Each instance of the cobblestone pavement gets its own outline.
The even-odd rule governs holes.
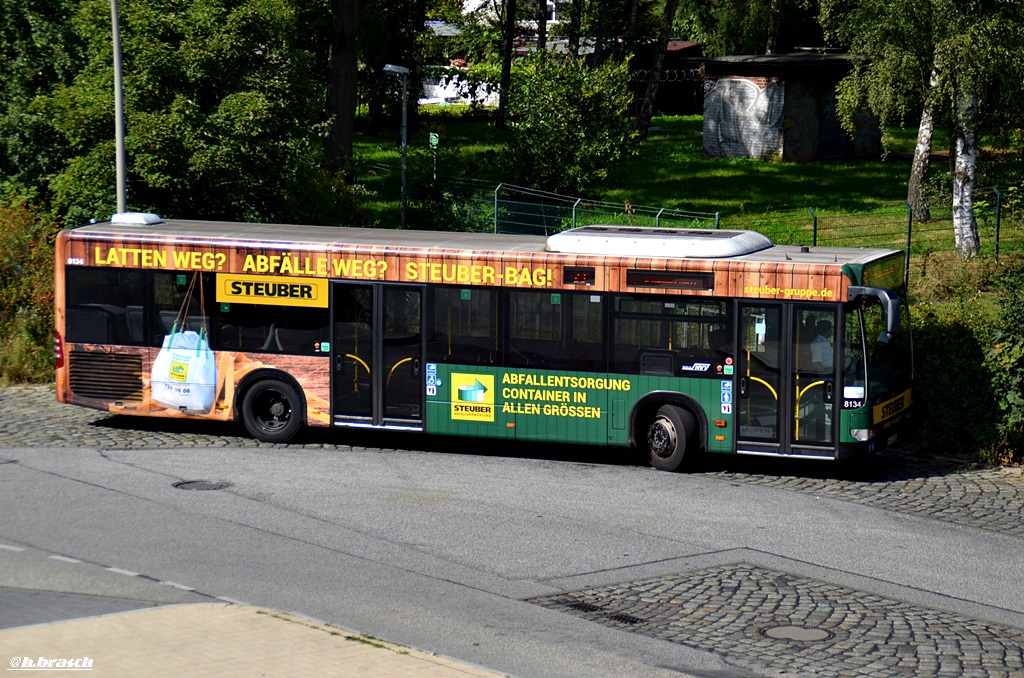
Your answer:
[[[750,565],[737,564],[646,580],[629,582],[539,598],[530,601],[609,626],[715,652],[736,665],[768,671],[773,676],[814,676],[822,678],[853,676],[880,678],[908,676],[1007,677],[1024,675],[1024,630],[1007,628],[856,591],[841,586]]]
[[[866,460],[863,466],[834,470],[832,474],[824,475],[821,465],[802,464],[783,467],[775,460],[730,460],[727,470],[721,461],[714,463],[718,468],[703,471],[732,483],[768,486],[910,514],[918,515],[1024,538],[1024,476],[1019,468],[970,469],[962,462],[939,459],[926,460],[895,453]]]

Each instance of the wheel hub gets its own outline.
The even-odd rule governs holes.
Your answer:
[[[674,428],[668,421],[660,417],[652,423],[648,431],[648,441],[651,451],[660,457],[667,457],[671,455],[674,450],[676,445]]]

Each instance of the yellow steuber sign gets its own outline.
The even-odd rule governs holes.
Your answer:
[[[226,302],[328,308],[328,280],[319,278],[217,274],[217,302]]]
[[[450,378],[451,398],[451,416],[452,420],[484,422],[493,422],[495,409],[494,402],[494,375],[452,373]]]
[[[911,402],[911,390],[908,389],[894,398],[874,406],[873,409],[873,418],[876,423],[884,421],[896,416],[908,407]]]

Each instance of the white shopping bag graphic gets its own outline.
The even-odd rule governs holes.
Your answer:
[[[173,332],[165,336],[162,347],[154,361],[151,373],[152,398],[158,403],[190,414],[205,414],[211,412],[216,396],[217,379],[215,359],[204,333],[191,331]]]

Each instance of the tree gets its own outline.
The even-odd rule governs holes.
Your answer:
[[[924,191],[933,120],[942,119],[951,129],[951,200],[957,251],[965,259],[978,255],[979,243],[973,203],[979,131],[987,125],[997,124],[1007,110],[1018,106],[1011,93],[1020,91],[1024,69],[1024,18],[1020,4],[989,0],[822,0],[821,21],[831,39],[848,48],[854,60],[854,71],[840,84],[839,111],[846,127],[851,128],[857,115],[867,108],[886,126],[902,123],[915,109],[920,111],[919,137],[908,187],[908,201],[919,219],[929,216]]]
[[[677,26],[690,39],[701,43],[704,55],[721,56],[736,54],[770,54],[787,52],[798,46],[812,46],[821,44],[821,30],[815,10],[817,4],[808,0],[682,0]]]
[[[627,86],[629,77],[628,62],[608,63],[598,68],[588,68],[581,59],[541,52],[519,60],[513,73],[509,103],[511,138],[502,155],[502,164],[508,181],[542,190],[580,195],[593,193],[606,180],[608,167],[629,152],[636,135],[628,115],[631,99]]]
[[[376,135],[387,118],[398,120],[402,105],[401,79],[384,71],[385,64],[393,64],[409,68],[408,87],[409,106],[407,111],[410,130],[418,127],[418,108],[415,104],[422,89],[421,68],[428,50],[425,37],[426,6],[423,0],[366,0],[359,34],[360,100],[368,106],[364,130],[369,135]]]
[[[637,118],[637,128],[642,136],[646,135],[649,130],[654,111],[654,105],[661,76],[661,70],[680,0],[666,0],[657,46],[654,56],[651,74]]]
[[[663,9],[660,4],[649,0],[603,0],[599,2],[592,2],[587,6],[583,16],[584,22],[588,29],[588,35],[593,41],[594,50],[591,63],[600,64],[609,59],[618,61],[637,54],[658,37],[662,22]]]
[[[923,94],[923,100],[917,138],[908,183],[907,200],[913,219],[919,222],[927,222],[931,219],[930,209],[925,189],[930,165],[930,155],[935,124],[939,79],[938,62],[933,62],[927,89]]]
[[[26,200],[22,192],[10,198],[0,198],[0,373],[5,381],[37,381],[52,377],[54,355],[52,345],[54,323],[53,268],[53,242],[63,222]]]
[[[329,167],[340,171],[352,153],[357,101],[358,61],[359,0],[331,0],[331,23],[327,88],[327,110],[330,117],[330,133],[327,139],[326,152]]]
[[[547,44],[548,0],[536,0],[535,16],[535,20],[537,24],[537,46],[538,50],[546,50]]]
[[[580,50],[580,44],[584,5],[584,0],[570,0],[570,6],[568,34],[568,52],[574,58],[579,56]]]
[[[501,58],[501,73],[499,87],[499,97],[498,116],[499,124],[507,125],[511,68],[514,52],[514,43],[516,23],[517,0],[503,0],[498,8],[502,29]]]
[[[138,0],[123,4],[121,18],[124,60],[130,208],[158,211],[166,215],[249,220],[336,221],[347,198],[322,174],[322,91],[316,80],[316,57],[305,45],[308,24],[296,2],[228,1]],[[114,171],[112,83],[109,5],[102,0],[88,0],[80,5],[73,24],[86,49],[87,63],[69,83],[34,102],[66,144],[63,165],[48,182],[56,208],[72,223],[111,214],[114,207]]]
[[[6,0],[0,4],[0,174],[15,188],[25,188],[41,196],[40,187],[47,175],[60,170],[65,143],[49,124],[45,116],[33,103],[38,96],[57,86],[69,84],[83,63],[83,50],[69,18],[76,3],[71,0]]]

